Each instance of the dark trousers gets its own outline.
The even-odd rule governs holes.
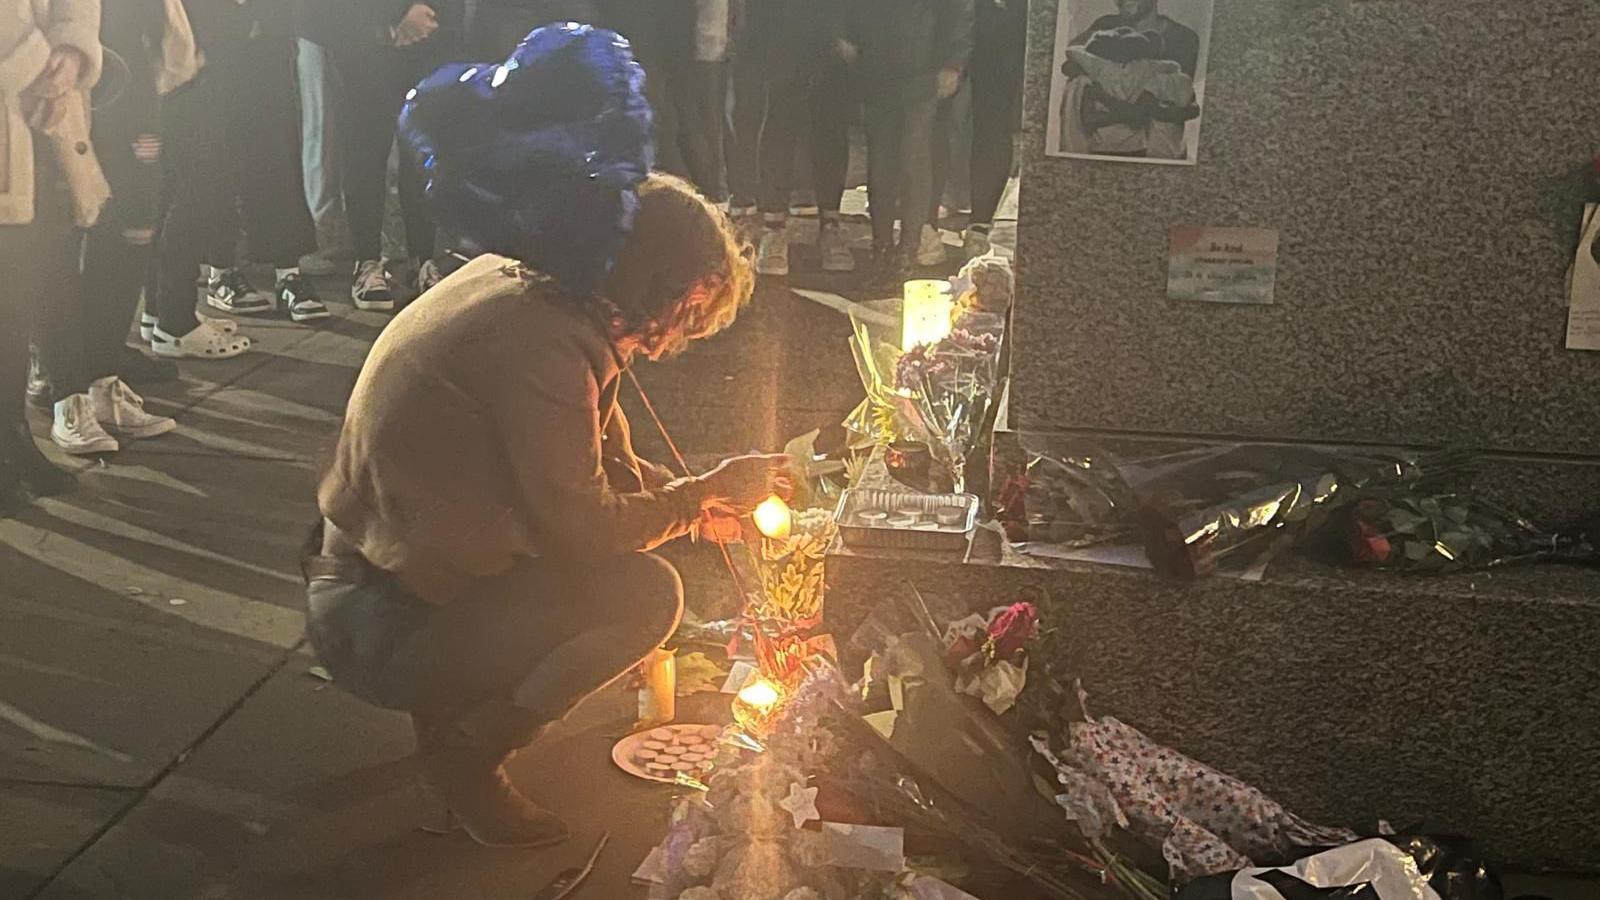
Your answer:
[[[923,226],[927,224],[933,189],[933,131],[939,103],[930,99],[894,105],[868,104],[866,118],[869,157],[868,185],[871,202],[871,224],[874,246],[880,250],[894,247],[894,222],[900,219],[902,247],[914,252]]]
[[[984,225],[992,223],[1012,171],[1014,160],[1014,137],[1020,129],[1026,43],[1026,7],[998,11],[989,4],[979,4],[974,51],[969,67],[972,95],[973,141],[971,161],[972,223]]]
[[[779,214],[788,212],[797,157],[809,154],[819,210],[824,213],[838,213],[848,169],[848,115],[851,93],[842,67],[827,65],[818,70],[795,69],[779,80],[771,77],[763,60],[747,55],[734,62],[732,120],[734,140],[728,168],[731,189],[741,199],[755,198],[762,213]]]
[[[541,721],[554,721],[638,664],[673,634],[682,611],[682,588],[675,569],[657,556],[638,552],[586,566],[529,558],[505,574],[480,580],[461,600],[437,607],[412,596],[389,575],[357,557],[310,557],[307,561],[310,638],[322,662],[342,687],[379,706],[441,716],[486,700],[508,700],[534,713]]]
[[[93,143],[113,194],[83,245],[80,302],[54,302],[34,333],[41,366],[49,375],[58,398],[81,392],[96,379],[121,374],[130,328],[152,258],[153,229],[161,180],[159,104],[153,84],[134,79],[112,101],[94,110]],[[118,49],[139,60],[137,41],[132,47],[120,43]]]
[[[29,359],[29,335],[55,304],[78,304],[78,263],[83,233],[72,224],[71,199],[54,159],[54,151],[49,142],[34,136],[35,218],[28,225],[0,225],[0,426],[12,426],[24,420],[24,399]],[[71,368],[76,361],[64,359],[48,363]],[[26,134],[13,136],[28,140]]]
[[[334,58],[344,90],[339,115],[344,129],[343,190],[356,259],[377,260],[382,254],[382,229],[387,196],[388,161],[395,144],[397,121],[407,93],[426,73],[408,57],[384,48],[374,48],[375,52],[336,53]],[[434,230],[423,209],[423,179],[420,169],[402,148],[398,175],[401,210],[408,253],[414,259],[427,259],[434,254]]]
[[[195,280],[201,263],[225,268],[235,265],[241,213],[252,259],[284,267],[295,265],[301,255],[316,250],[315,229],[305,201],[292,39],[263,38],[210,60],[194,81],[165,98],[163,105],[163,177],[152,294],[157,298],[162,329],[178,337],[195,328]]]

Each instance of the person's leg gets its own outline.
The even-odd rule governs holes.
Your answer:
[[[819,211],[819,229],[818,248],[824,271],[846,272],[855,270],[855,261],[843,232],[840,211],[849,162],[848,112],[848,83],[841,66],[825,63],[814,81],[811,96],[809,123],[811,138],[809,142],[813,183]]]
[[[760,139],[760,183],[759,208],[762,219],[762,231],[757,253],[756,267],[759,274],[781,276],[789,274],[789,239],[787,230],[797,146],[809,112],[809,86],[797,75],[782,82],[768,82],[767,112]]]
[[[933,185],[932,138],[938,103],[932,100],[909,104],[901,112],[902,129],[900,134],[901,190],[899,209],[901,220],[901,259],[908,259],[916,255],[923,227],[927,224]]]
[[[154,297],[157,320],[152,329],[152,348],[159,356],[224,358],[247,351],[249,342],[232,331],[232,324],[199,320],[196,314],[196,277],[218,232],[230,241],[235,233],[235,146],[220,110],[230,102],[216,71],[208,70],[164,100],[162,111],[163,138],[161,155],[163,174],[154,264],[147,288],[147,304]]]
[[[952,155],[951,138],[954,122],[954,105],[951,100],[935,101],[933,118],[930,128],[928,191],[924,223],[913,232],[902,234],[902,242],[915,242],[916,263],[923,266],[936,266],[946,262],[946,254],[939,226],[943,197],[946,188]]]
[[[340,181],[333,101],[335,75],[327,50],[319,44],[299,38],[296,45],[296,68],[302,139],[301,161],[307,205],[315,226],[318,244],[318,253],[306,261],[319,270],[307,274],[331,274],[331,254],[335,251],[343,221],[343,201]]]
[[[300,256],[316,249],[315,228],[306,200],[297,88],[295,84],[294,44],[291,39],[258,38],[245,51],[239,120],[241,157],[240,198],[252,258],[280,269],[297,268]]]
[[[762,62],[753,50],[740,45],[735,48],[736,55],[730,70],[731,92],[728,168],[730,204],[736,212],[756,208],[761,189],[760,144],[763,126],[767,116],[768,88],[762,69]]]
[[[80,311],[76,267],[81,234],[73,225],[70,196],[48,140],[33,135],[35,193],[34,220],[28,225],[0,227],[0,330],[0,402],[0,515],[16,511],[23,486],[39,497],[68,491],[75,480],[44,457],[32,437],[24,410],[29,354],[29,336],[66,307],[69,314]],[[78,364],[70,334],[54,346],[60,365],[69,369],[57,375],[59,392],[81,391],[81,374],[70,367]],[[81,393],[68,401],[76,410]]]
[[[372,701],[413,712],[424,778],[477,841],[495,846],[530,846],[560,840],[566,833],[559,820],[522,797],[505,779],[502,762],[578,704],[628,671],[672,635],[681,613],[681,583],[672,567],[651,554],[631,554],[594,565],[565,565],[549,560],[527,560],[503,575],[480,580],[460,601],[433,608],[406,594],[385,572],[369,570],[365,578],[339,574],[323,581],[316,567],[350,562],[314,556],[307,562],[312,642],[337,679]]]
[[[345,91],[345,103],[342,108],[345,124],[343,188],[356,261],[351,297],[358,308],[376,310],[393,309],[395,289],[382,263],[382,233],[387,193],[388,164],[394,141],[396,118],[404,100],[404,91],[396,92],[386,53],[347,53],[335,57]]]
[[[886,253],[894,249],[894,226],[898,215],[903,167],[904,110],[892,106],[869,104],[865,121],[868,143],[868,185],[872,238],[875,252]]]
[[[972,92],[973,138],[971,173],[973,204],[966,250],[970,257],[989,250],[988,235],[1010,178],[1014,163],[1014,137],[1020,126],[1026,40],[1026,17],[1013,11],[992,9],[985,4],[980,6],[977,21],[977,35],[970,67]]]
[[[689,162],[697,186],[714,202],[722,203],[728,199],[726,164],[723,152],[723,119],[726,107],[726,64],[719,62],[694,62],[686,73],[683,82],[687,126],[692,135],[689,145]]]

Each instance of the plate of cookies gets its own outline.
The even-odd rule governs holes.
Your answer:
[[[665,783],[675,783],[679,772],[697,778],[709,769],[717,752],[717,743],[723,729],[716,725],[672,724],[645,730],[625,737],[613,747],[612,759],[619,768],[639,778]]]

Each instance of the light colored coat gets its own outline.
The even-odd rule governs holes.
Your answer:
[[[43,73],[53,47],[72,47],[82,52],[87,62],[78,86],[66,97],[67,111],[62,123],[47,138],[71,192],[75,224],[83,228],[93,224],[111,193],[91,145],[89,91],[99,79],[102,61],[100,38],[100,0],[0,0],[0,225],[21,225],[33,222],[36,178],[33,139],[23,114],[22,93]]]

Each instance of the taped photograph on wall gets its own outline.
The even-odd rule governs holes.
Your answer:
[[[1174,165],[1192,165],[1197,162],[1199,133],[1204,104],[1205,74],[1214,0],[1059,0],[1046,152],[1053,156]]]

